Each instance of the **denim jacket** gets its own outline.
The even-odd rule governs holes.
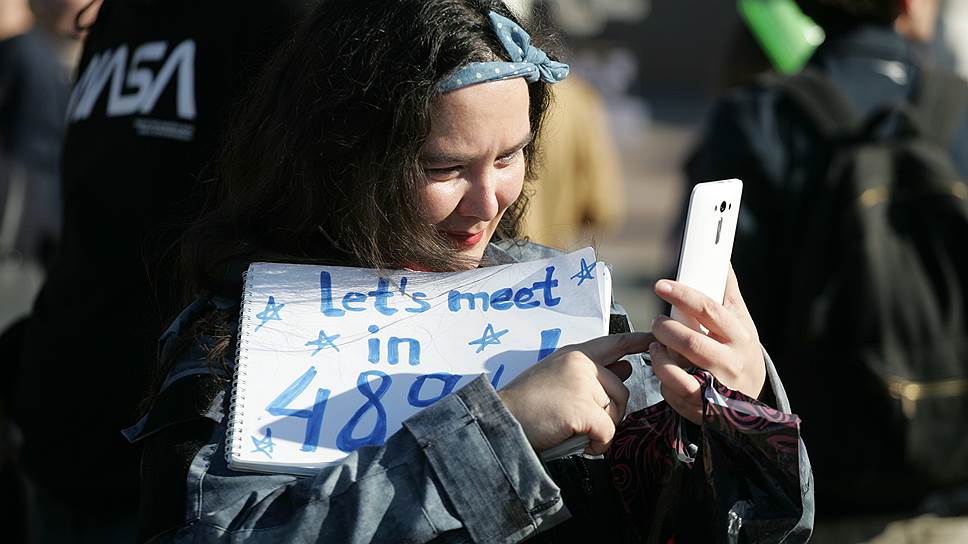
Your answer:
[[[218,373],[206,363],[204,343],[197,342],[180,355],[152,409],[136,425],[123,432],[132,441],[146,441],[143,479],[151,480],[151,441],[161,442],[159,467],[172,464],[165,456],[185,446],[196,452],[187,459],[187,478],[183,486],[164,477],[161,486],[184,491],[183,504],[158,504],[174,511],[175,526],[142,534],[142,539],[177,542],[246,540],[256,542],[517,542],[561,524],[577,509],[595,520],[600,535],[616,531],[613,522],[620,509],[603,460],[586,462],[580,455],[544,465],[529,444],[522,429],[483,376],[410,418],[383,446],[360,448],[338,465],[324,468],[311,477],[231,471],[226,464],[224,450],[228,397],[224,380],[205,403],[194,393],[193,402],[166,402],[166,396],[175,397],[179,388]],[[198,300],[186,309],[161,339],[161,350],[172,349],[183,330],[210,307],[233,304],[223,299]],[[504,263],[552,256],[553,250],[535,245],[490,245],[486,258],[491,262]],[[631,400],[630,409],[659,401],[656,378],[649,372],[651,383]],[[768,358],[769,382],[782,409],[790,410],[772,364]],[[177,438],[179,427],[186,428],[204,421],[192,440]],[[179,503],[177,498],[146,485],[145,495],[163,497],[155,500]],[[569,540],[575,533],[553,532],[542,535],[546,541]],[[633,356],[637,375],[645,368],[640,356]],[[628,322],[620,308],[616,317]]]

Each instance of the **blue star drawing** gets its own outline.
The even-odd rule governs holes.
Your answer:
[[[282,320],[278,313],[285,305],[284,303],[280,304],[276,304],[273,296],[269,296],[268,301],[264,310],[255,316],[262,321],[255,329],[257,331],[268,322],[272,320]]]
[[[578,286],[582,285],[583,281],[587,279],[594,279],[592,272],[595,268],[598,263],[594,262],[589,266],[583,257],[581,260],[581,270],[571,277],[571,279],[578,279]]]
[[[333,341],[340,337],[340,334],[336,334],[328,337],[323,330],[320,329],[318,339],[307,341],[305,345],[308,346],[314,345],[318,347],[311,355],[315,355],[327,347],[331,347],[338,352],[340,351]]]
[[[264,438],[260,440],[253,436],[251,438],[256,449],[252,450],[251,453],[263,452],[271,459],[274,445],[272,438],[271,428],[267,428],[265,434]]]
[[[495,344],[501,344],[500,337],[507,333],[508,328],[496,333],[492,324],[488,324],[481,338],[468,343],[468,345],[479,345],[475,353],[481,353],[488,345]]]

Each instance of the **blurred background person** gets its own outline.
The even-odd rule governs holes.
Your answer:
[[[964,357],[968,324],[960,314],[968,277],[958,272],[964,260],[956,246],[968,233],[965,181],[968,170],[968,86],[947,73],[935,72],[927,61],[939,7],[939,0],[796,0],[803,11],[821,25],[827,37],[808,63],[810,78],[764,79],[726,94],[711,113],[704,132],[686,166],[687,186],[703,180],[739,177],[745,182],[740,224],[732,259],[740,282],[761,286],[745,295],[753,315],[759,319],[762,343],[781,360],[794,410],[802,417],[816,475],[818,514],[814,542],[956,542],[968,538],[968,465],[965,461],[965,407],[968,402],[968,358]],[[879,138],[898,149],[912,141],[931,152],[903,155],[884,146],[879,153],[895,153],[876,178],[890,184],[878,189],[863,158],[838,142],[855,141],[876,147]],[[902,247],[906,240],[919,240],[906,265],[877,269],[889,248]],[[875,190],[842,195],[855,171],[838,169],[835,160],[852,160],[858,175]],[[947,197],[918,197],[919,184],[926,189],[941,170],[952,187]],[[877,277],[894,277],[905,276],[898,288],[874,294],[870,304],[859,304]],[[931,231],[927,225],[937,217],[962,217],[945,229]],[[908,114],[891,104],[907,104],[923,122],[906,125]],[[920,297],[911,297],[924,269],[930,282]],[[933,305],[939,318],[918,322],[925,306]],[[936,255],[949,274],[932,274]],[[810,311],[811,321],[798,322],[789,316]],[[934,239],[920,240],[924,232],[933,232]],[[908,335],[907,322],[920,332]],[[895,194],[907,186],[915,193]],[[921,216],[904,215],[915,208]],[[881,223],[883,230],[867,229]]]
[[[679,166],[689,147],[719,77],[720,67],[733,27],[740,22],[734,4],[701,0],[679,0],[675,2],[653,2],[646,0],[570,0],[566,2],[535,2],[537,13],[546,14],[561,30],[573,72],[596,90],[604,108],[603,119],[618,159],[620,186],[606,190],[603,198],[617,197],[619,203],[609,208],[611,212],[621,214],[622,221],[591,236],[583,233],[574,244],[593,243],[604,260],[613,266],[613,289],[638,327],[644,329],[661,309],[649,287],[655,279],[667,276],[664,264],[678,248],[670,249],[666,236],[677,216],[681,189]]]
[[[545,127],[540,167],[522,232],[531,240],[541,244],[562,249],[576,249],[585,245],[594,245],[605,235],[611,234],[619,228],[625,212],[621,169],[617,151],[608,127],[605,109],[597,90],[579,76],[574,76],[553,89],[554,102],[549,111]]]
[[[196,214],[204,200],[204,166],[216,145],[224,116],[241,89],[280,42],[287,38],[306,10],[307,1],[291,0],[264,2],[204,2],[160,0],[106,0],[100,4],[96,20],[88,31],[67,110],[61,172],[63,192],[62,238],[21,340],[22,353],[14,414],[24,436],[22,457],[33,488],[33,532],[38,542],[110,542],[135,540],[140,451],[126,442],[119,432],[134,420],[155,367],[157,339],[170,317],[168,312],[179,304],[173,284],[170,249],[181,232],[179,226]],[[152,497],[146,507],[163,508],[164,497]]]
[[[64,117],[68,98],[72,57],[64,52],[79,48],[80,34],[73,32],[75,16],[87,1],[65,0],[4,0],[0,5],[0,334],[0,361],[6,378],[0,391],[0,490],[13,506],[4,510],[3,524],[7,538],[16,543],[27,538],[27,488],[21,465],[22,434],[9,417],[15,382],[17,359],[27,314],[51,260],[60,231],[60,153],[65,127]],[[61,20],[70,20],[70,25],[60,24]]]
[[[543,128],[542,153],[539,170],[530,197],[530,207],[523,223],[522,234],[532,241],[560,249],[574,249],[597,241],[604,235],[616,231],[624,215],[623,187],[618,152],[611,134],[606,111],[599,92],[579,75],[573,76],[551,89],[554,99]],[[531,0],[510,0],[508,6],[526,19],[532,19],[534,4]],[[541,12],[545,18],[553,18],[555,12]]]

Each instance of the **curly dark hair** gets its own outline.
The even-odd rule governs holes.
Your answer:
[[[487,15],[492,11],[517,20],[500,0],[323,0],[250,89],[231,122],[214,170],[219,192],[216,205],[187,232],[182,245],[181,266],[193,291],[225,292],[226,270],[257,260],[347,265],[389,269],[417,263],[429,270],[452,270],[467,267],[457,252],[424,218],[420,187],[427,182],[417,156],[430,130],[431,112],[439,83],[457,68],[473,61],[510,60],[492,29]],[[537,135],[551,96],[545,83],[529,84],[531,131]],[[514,239],[527,202],[526,192],[505,212],[494,239]],[[524,148],[528,180],[533,177],[537,143]],[[532,35],[539,46],[548,47],[541,35]]]
[[[827,28],[850,25],[862,22],[870,22],[888,24],[894,21],[901,13],[898,0],[796,0],[802,11],[816,21],[820,26]]]
[[[213,165],[217,193],[205,212],[186,232],[180,244],[179,265],[188,298],[206,293],[237,297],[241,292],[241,274],[252,261],[302,262],[392,269],[414,264],[430,270],[456,270],[469,264],[424,218],[420,188],[428,181],[419,162],[419,152],[429,134],[432,110],[439,83],[459,67],[475,61],[510,60],[487,19],[492,10],[525,26],[500,0],[322,0],[289,42],[277,52],[237,106]],[[151,404],[176,355],[196,342],[204,346],[210,366],[226,365],[233,350],[233,310],[210,308],[175,339],[176,345],[163,356],[143,409]],[[529,84],[531,132],[536,137],[524,150],[527,180],[533,179],[536,167],[537,139],[551,96],[546,83]],[[506,210],[494,239],[515,239],[527,202],[527,186],[521,197]],[[534,43],[549,52],[551,37],[529,28]]]

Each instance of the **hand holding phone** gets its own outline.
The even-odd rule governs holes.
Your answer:
[[[742,195],[742,181],[734,179],[696,184],[691,194],[682,241],[676,280],[697,290],[719,303],[723,303],[730,260]],[[672,318],[704,333],[706,329],[694,319],[687,316],[673,306],[671,314]]]
[[[673,306],[672,319],[660,315],[653,323],[652,331],[656,339],[649,347],[654,371],[661,382],[663,398],[680,414],[697,424],[701,423],[703,402],[698,382],[688,372],[688,368],[697,367],[710,372],[723,384],[754,398],[759,396],[766,378],[766,368],[755,325],[743,301],[735,275],[731,273],[729,264],[738,215],[742,184],[738,179],[698,184],[692,192],[680,255],[677,282],[661,279],[656,285],[656,293]],[[709,308],[708,299],[722,304],[722,308]],[[709,329],[702,325],[697,319],[703,319]]]

